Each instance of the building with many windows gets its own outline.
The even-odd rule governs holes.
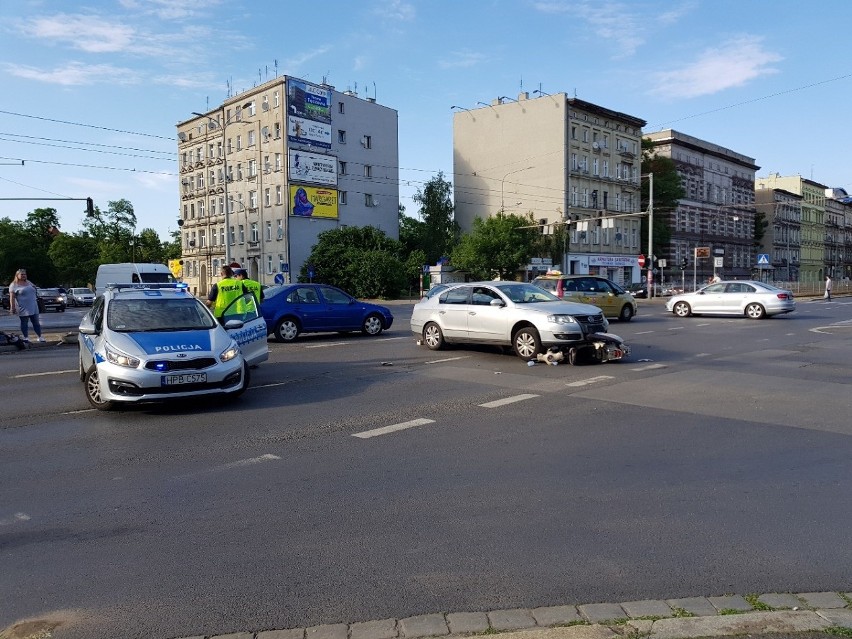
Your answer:
[[[374,226],[394,238],[398,237],[399,174],[398,163],[398,112],[350,91],[340,93],[328,84],[316,85],[297,78],[283,76],[231,97],[212,110],[177,124],[180,184],[183,279],[197,295],[205,295],[218,276],[222,264],[237,262],[264,285],[296,280],[321,232],[343,226]]]
[[[753,244],[755,216],[755,172],[759,169],[754,159],[726,148],[668,128],[645,136],[652,141],[656,154],[673,159],[686,193],[673,211],[655,211],[655,215],[665,215],[672,233],[668,251],[655,251],[658,257],[666,258],[668,264],[680,264],[686,259],[688,266],[681,280],[691,279],[694,285],[702,284],[715,274],[721,277],[746,279],[753,276],[753,270],[757,265],[756,248]]]
[[[764,214],[767,226],[759,248],[759,254],[769,255],[773,280],[791,282],[798,281],[800,263],[801,241],[802,196],[782,189],[770,189],[758,184],[755,193],[755,208]]]
[[[520,215],[531,213],[534,221],[545,229],[568,223],[569,227],[562,266],[564,272],[602,274],[619,283],[639,282],[640,274],[637,259],[640,249],[641,217],[629,215],[640,212],[641,139],[644,120],[559,93],[532,98],[525,91],[516,98],[500,97],[476,109],[458,108],[453,117],[453,172],[455,218],[463,231],[471,231],[475,217],[484,218],[503,212]]]

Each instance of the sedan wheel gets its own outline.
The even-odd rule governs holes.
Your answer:
[[[428,349],[438,351],[444,346],[444,340],[442,332],[439,326],[434,323],[428,323],[423,330],[423,342],[427,347]]]
[[[513,347],[517,356],[526,360],[533,360],[541,351],[541,344],[539,335],[536,329],[531,327],[526,327],[517,331],[513,337]]]
[[[623,322],[629,322],[633,318],[634,314],[632,306],[627,303],[622,309],[618,319]]]
[[[686,302],[681,301],[676,303],[673,308],[674,314],[680,317],[689,317],[691,314],[691,310],[690,305]]]
[[[362,332],[367,335],[375,336],[380,334],[383,329],[383,324],[381,318],[376,314],[370,314],[365,320],[362,326]]]
[[[751,303],[746,306],[745,311],[746,316],[752,319],[760,319],[764,318],[766,314],[764,308],[761,304],[757,303]]]
[[[86,374],[84,379],[86,396],[91,406],[97,410],[108,411],[115,408],[115,403],[111,401],[102,398],[97,367],[93,366]]]
[[[297,338],[300,332],[300,327],[294,318],[283,318],[278,324],[275,329],[275,335],[277,340],[283,342],[292,342]]]

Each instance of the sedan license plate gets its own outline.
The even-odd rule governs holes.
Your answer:
[[[164,386],[188,384],[205,383],[207,382],[207,377],[206,373],[194,373],[192,374],[185,374],[165,375],[161,376],[161,385]]]

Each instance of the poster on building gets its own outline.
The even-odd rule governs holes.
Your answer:
[[[288,177],[290,181],[314,183],[332,186],[337,186],[337,160],[336,156],[323,155],[311,153],[294,149],[289,149]]]
[[[300,80],[291,78],[287,80],[288,102],[288,113],[300,117],[329,124],[331,123],[331,90]]]
[[[291,115],[288,115],[288,139],[290,143],[309,145],[330,149],[332,137],[332,127],[328,124],[322,123]]]
[[[290,209],[290,215],[297,217],[306,217],[332,219],[338,219],[338,202],[336,189],[320,188],[304,185],[291,185],[289,189]]]

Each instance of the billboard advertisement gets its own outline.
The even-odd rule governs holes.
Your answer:
[[[332,186],[337,186],[337,156],[322,155],[291,149],[289,151],[288,176],[290,181],[313,183]]]
[[[289,185],[290,216],[305,217],[331,219],[338,219],[338,210],[337,189],[332,189],[298,185]]]
[[[315,146],[328,149],[331,149],[332,133],[331,125],[306,119],[292,115],[288,115],[288,139],[291,143]]]
[[[288,113],[302,118],[331,124],[331,101],[332,97],[331,90],[300,80],[291,78],[287,80],[288,103]]]

